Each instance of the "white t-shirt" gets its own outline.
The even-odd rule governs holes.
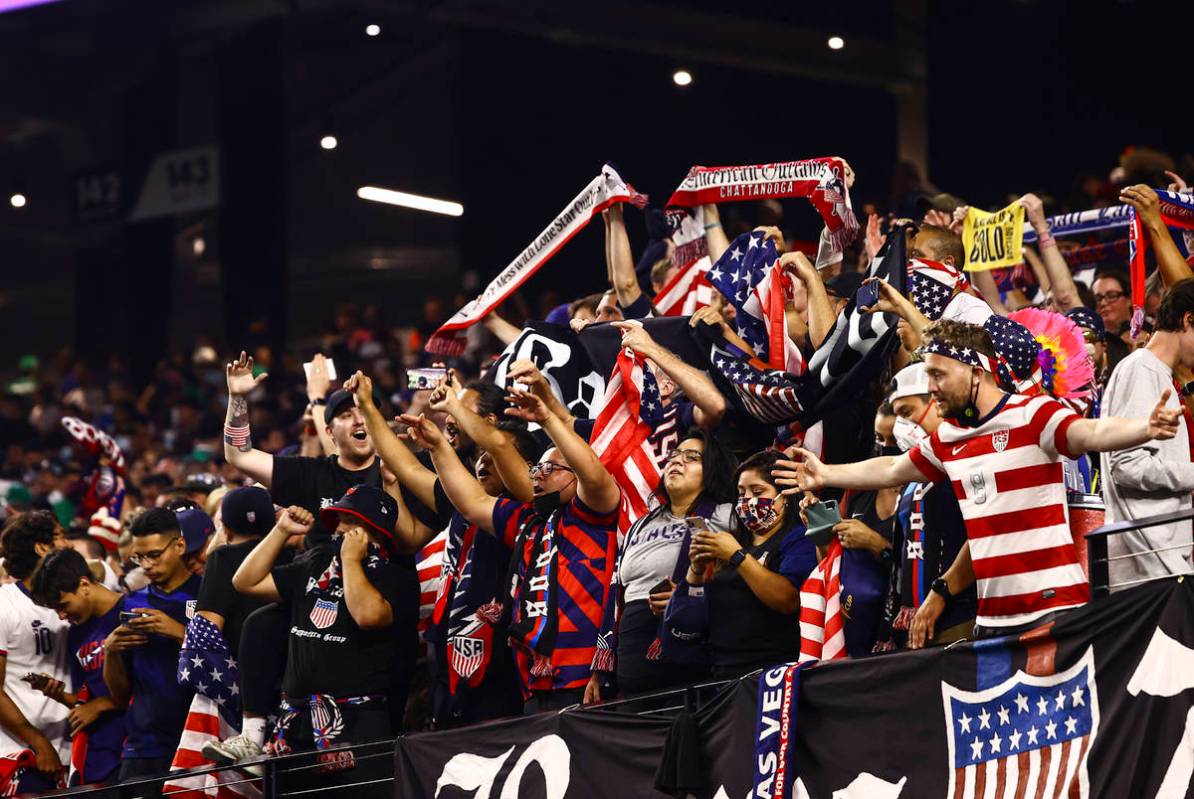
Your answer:
[[[42,694],[20,678],[29,673],[44,673],[70,686],[70,678],[67,666],[67,639],[69,624],[59,618],[54,611],[35,605],[19,583],[0,586],[0,650],[7,658],[4,689],[29,722],[54,743],[64,763],[69,757],[68,708]],[[28,748],[24,742],[0,728],[0,756]]]

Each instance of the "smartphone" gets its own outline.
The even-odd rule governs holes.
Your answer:
[[[877,280],[862,285],[858,290],[856,294],[856,307],[872,307],[878,303],[879,299],[879,286]]]
[[[446,368],[440,367],[431,367],[427,368],[407,369],[407,388],[414,390],[432,390],[446,377],[447,372]]]
[[[47,675],[38,673],[28,673],[19,678],[23,681],[27,682],[36,690],[40,690],[44,688],[48,685],[51,678]]]
[[[649,592],[649,595],[672,591],[672,584],[670,580],[665,578],[651,588]]]
[[[325,358],[327,374],[329,381],[336,381],[337,375],[333,360],[330,358]],[[302,363],[306,379],[310,382],[314,361]]]
[[[127,625],[130,621],[143,618],[147,618],[147,614],[128,611],[119,611],[119,618],[121,623]]]
[[[699,532],[708,532],[707,522],[704,518],[697,516],[690,516],[685,518],[685,522],[688,526],[692,534]]]
[[[818,502],[807,507],[808,527],[806,535],[818,546],[822,546],[828,543],[833,537],[833,527],[841,521],[841,518],[836,499],[822,502]]]

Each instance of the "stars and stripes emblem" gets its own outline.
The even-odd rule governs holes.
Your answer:
[[[1087,761],[1098,728],[1099,714],[1093,651],[1089,646],[1081,659],[1065,672],[1040,677],[1020,671],[998,684],[977,692],[960,690],[946,683],[942,684],[951,768],[948,797],[1089,797],[1090,783]]]
[[[464,636],[456,636],[451,639],[451,666],[454,672],[462,679],[470,678],[483,661],[485,654],[485,641],[479,638]]]
[[[752,416],[764,423],[777,424],[789,422],[802,412],[804,406],[798,393],[800,381],[784,371],[767,369],[766,365],[741,353],[732,345],[727,343],[724,348],[715,344],[711,345],[710,362],[721,376],[730,384],[744,407]]]
[[[317,599],[310,613],[310,619],[313,625],[318,629],[325,629],[335,623],[338,615],[338,601],[331,601],[323,599]]]

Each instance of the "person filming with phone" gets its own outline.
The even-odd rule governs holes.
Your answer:
[[[627,533],[618,555],[591,677],[584,696],[585,704],[599,701],[611,675],[616,674],[617,692],[622,696],[649,692],[693,682],[707,675],[707,665],[669,662],[662,652],[661,619],[674,589],[688,568],[690,543],[697,531],[732,531],[735,460],[719,440],[696,427],[690,429],[664,461],[661,480],[654,493],[661,504],[638,520]]]

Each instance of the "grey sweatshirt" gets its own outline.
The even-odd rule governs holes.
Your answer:
[[[1184,417],[1180,417],[1179,430],[1173,439],[1150,442],[1134,448],[1100,455],[1107,523],[1185,510],[1191,507],[1194,488],[1194,469]],[[1123,583],[1194,571],[1191,553],[1194,538],[1190,520],[1169,525],[1155,526],[1109,537],[1108,553],[1110,557],[1134,555],[1109,562],[1109,576],[1113,589],[1132,587]],[[1172,390],[1166,408],[1180,408],[1171,368],[1146,348],[1134,352],[1117,365],[1106,387],[1101,412],[1103,417],[1147,418],[1166,389]],[[1143,554],[1158,548],[1166,551]]]

